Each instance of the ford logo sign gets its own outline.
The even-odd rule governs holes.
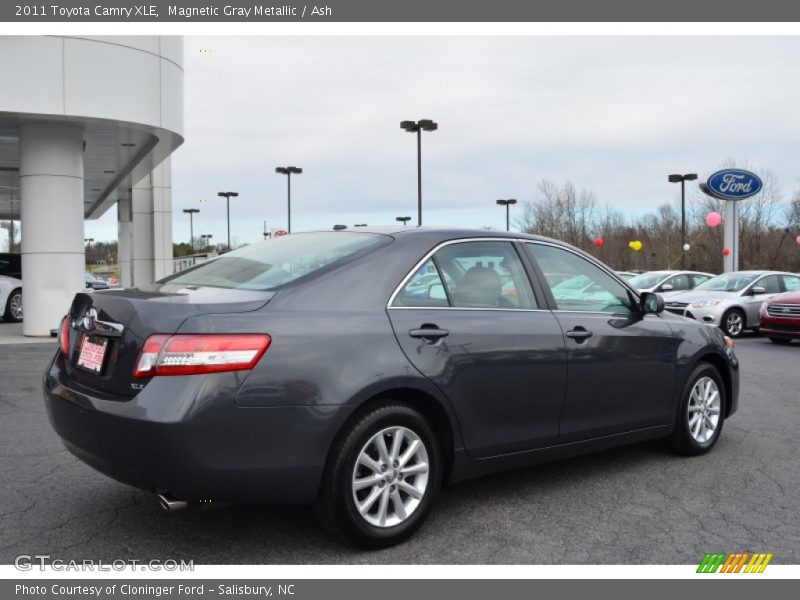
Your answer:
[[[762,187],[762,181],[757,175],[749,171],[738,169],[725,169],[716,172],[708,177],[706,184],[713,195],[726,200],[740,200],[751,197],[761,191]]]

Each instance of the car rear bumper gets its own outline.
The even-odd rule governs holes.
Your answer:
[[[156,378],[131,400],[115,401],[95,397],[66,377],[56,358],[44,378],[44,395],[50,422],[69,450],[80,459],[97,470],[121,482],[149,491],[168,492],[181,500],[223,502],[252,501],[309,505],[315,500],[329,449],[335,435],[350,412],[348,406],[302,406],[259,408],[243,408],[234,404],[233,397],[215,397],[212,383],[178,387],[177,377]],[[209,391],[209,397],[199,399],[197,392],[204,389]],[[176,410],[163,410],[166,404],[177,406]],[[186,391],[183,398],[178,390],[182,387]],[[192,376],[196,382],[204,376]]]

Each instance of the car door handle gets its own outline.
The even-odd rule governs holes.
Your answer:
[[[592,332],[588,331],[582,327],[577,327],[572,330],[566,332],[566,337],[576,340],[576,342],[580,343],[589,338],[593,336]]]
[[[421,338],[426,340],[433,341],[443,338],[449,335],[449,330],[442,329],[435,325],[426,323],[419,328],[409,330],[409,336],[416,338]]]

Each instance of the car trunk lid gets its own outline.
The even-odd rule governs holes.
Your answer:
[[[66,371],[74,381],[92,390],[104,393],[110,399],[121,396],[132,397],[146,384],[147,379],[134,379],[133,374],[135,364],[145,340],[151,335],[176,333],[185,319],[205,315],[240,313],[257,310],[267,304],[276,292],[217,288],[206,286],[189,286],[166,283],[135,289],[126,289],[76,294],[68,316],[70,323],[70,350],[66,362]],[[98,352],[102,355],[99,373],[78,364],[83,344],[102,349]]]

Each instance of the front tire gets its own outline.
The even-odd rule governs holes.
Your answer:
[[[407,539],[423,524],[438,493],[441,483],[441,451],[436,442],[435,434],[424,416],[410,406],[397,402],[387,402],[370,409],[348,426],[334,446],[329,458],[315,510],[324,527],[340,539],[364,548],[381,548],[394,545]]]
[[[701,455],[711,450],[719,438],[724,422],[724,412],[726,404],[725,389],[720,375],[717,369],[709,363],[701,362],[692,372],[684,387],[673,431],[667,439],[668,446],[675,452],[689,456]]]
[[[23,319],[22,296],[22,289],[14,289],[9,295],[7,300],[3,317],[6,322],[21,322]]]
[[[725,312],[722,318],[721,327],[725,334],[732,338],[736,338],[742,335],[746,326],[746,320],[744,312],[737,308],[732,308]]]

